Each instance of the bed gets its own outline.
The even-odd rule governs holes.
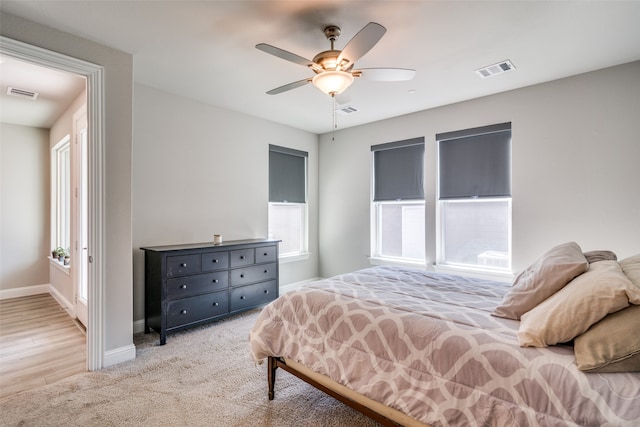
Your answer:
[[[527,320],[498,317],[496,309],[515,288],[510,284],[393,266],[377,266],[307,284],[283,295],[263,309],[250,333],[251,355],[256,362],[267,360],[269,399],[273,399],[276,369],[284,369],[386,425],[429,426],[459,425],[544,426],[587,425],[638,425],[640,421],[640,372],[586,372],[578,368],[573,341],[540,347],[522,346],[522,324]],[[630,355],[634,366],[637,354]],[[626,308],[634,297],[627,297]],[[540,323],[535,316],[529,322]]]

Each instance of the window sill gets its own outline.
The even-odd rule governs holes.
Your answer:
[[[369,261],[371,265],[392,265],[412,267],[425,269],[427,264],[423,261],[413,261],[395,258],[370,257]]]
[[[488,280],[503,282],[512,282],[514,278],[513,272],[489,270],[476,268],[437,264],[433,266],[435,271],[447,274],[454,274]]]
[[[68,265],[65,266],[64,264],[58,261],[58,260],[51,257],[48,257],[50,264],[54,266],[54,267],[68,275],[70,275],[70,266]]]
[[[280,256],[278,261],[282,264],[293,262],[308,260],[311,254],[309,253],[300,253],[302,254],[288,255]]]

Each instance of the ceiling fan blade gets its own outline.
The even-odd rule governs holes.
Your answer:
[[[371,49],[382,37],[386,33],[386,28],[379,24],[374,22],[370,22],[362,29],[349,41],[340,54],[337,62],[339,63],[343,60],[348,60],[350,64],[354,63]]]
[[[365,80],[386,81],[404,81],[411,80],[415,76],[416,70],[411,69],[391,68],[368,68],[364,69],[355,70],[351,73]]]
[[[254,46],[258,49],[264,52],[275,56],[288,61],[293,62],[297,64],[309,67],[316,65],[313,61],[307,59],[300,56],[284,50],[265,43],[261,43]]]
[[[270,95],[273,95],[288,91],[305,85],[311,82],[312,78],[306,78],[308,79],[301,80],[287,84],[271,90],[267,92],[266,93]]]

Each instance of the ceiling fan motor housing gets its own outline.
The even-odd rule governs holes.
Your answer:
[[[341,64],[337,64],[337,60],[341,52],[340,50],[328,50],[319,53],[313,58],[313,62],[321,66],[323,70],[319,70],[312,68],[314,72],[319,73],[326,71],[335,71],[338,69],[342,71],[349,71],[344,68],[348,63],[347,59],[342,59]]]

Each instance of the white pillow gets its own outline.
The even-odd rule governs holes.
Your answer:
[[[579,245],[574,242],[569,242],[554,247],[541,256],[538,260],[518,275],[515,280],[512,287],[491,315],[517,320],[525,313],[530,310],[562,288],[575,277],[585,272],[589,265]]]
[[[591,326],[610,313],[616,312],[628,306],[630,302],[634,304],[640,304],[640,288],[636,287],[626,276],[617,261],[599,261],[589,265],[588,271],[577,277],[556,293],[522,316],[518,334],[519,344],[524,347],[542,347],[570,341],[587,330]]]

